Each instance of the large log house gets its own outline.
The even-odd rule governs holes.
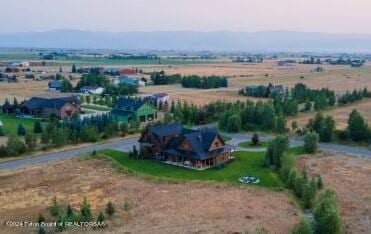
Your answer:
[[[145,155],[145,156],[157,159],[169,164],[195,169],[201,170],[224,164],[233,159],[231,153],[234,147],[225,143],[217,130],[211,129],[204,129],[198,130],[183,128],[181,124],[174,123],[166,125],[158,126],[148,128],[146,132],[144,132],[139,140],[141,150]]]

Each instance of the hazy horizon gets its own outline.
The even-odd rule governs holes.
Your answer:
[[[351,1],[345,0],[313,0],[309,2],[305,0],[207,0],[200,1],[194,0],[159,0],[155,1],[137,0],[37,0],[2,0],[2,6],[3,10],[0,19],[3,23],[0,29],[0,33],[29,32],[41,32],[53,30],[72,30],[112,32],[130,32],[137,31],[141,32],[164,31],[194,31],[207,32],[220,31],[243,32],[277,31],[306,32],[314,32],[336,34],[371,34],[371,28],[367,26],[371,25],[371,2],[367,0],[355,0]]]

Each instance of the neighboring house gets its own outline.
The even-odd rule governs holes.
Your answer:
[[[48,98],[34,97],[26,101],[21,104],[21,110],[23,114],[47,118],[52,115],[54,115],[62,119],[73,116],[75,114],[81,114],[80,100],[75,96],[69,96],[71,97]]]
[[[142,100],[130,98],[121,98],[117,100],[115,107],[111,112],[111,114],[118,122],[122,123],[126,123],[132,120],[140,121],[141,122],[152,121],[156,119],[157,119],[157,110],[150,104],[149,103]]]
[[[123,70],[122,68],[120,75],[125,76],[130,76],[137,75],[137,71],[135,69],[129,68],[124,68]]]
[[[151,100],[155,103],[156,103],[156,104],[169,102],[170,97],[169,96],[167,93],[156,93],[158,94],[154,94],[148,97]]]
[[[104,88],[103,87],[91,86],[85,86],[81,88],[80,87],[80,92],[86,94],[102,94],[104,92]]]
[[[12,66],[8,66],[7,68],[6,66],[5,72],[8,73],[16,73],[20,72],[20,69],[18,67]]]
[[[139,140],[141,152],[147,157],[155,158],[169,164],[195,169],[202,170],[224,164],[233,159],[231,153],[235,147],[224,143],[224,141],[217,130],[210,129],[196,130],[183,128],[182,124],[175,123],[165,125],[152,127],[142,134]]]
[[[48,83],[49,91],[61,91],[62,85],[62,81],[60,80],[55,80],[51,81]]]

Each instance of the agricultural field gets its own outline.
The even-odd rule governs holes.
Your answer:
[[[305,165],[310,175],[314,176],[321,175],[325,186],[335,190],[339,198],[341,210],[341,214],[345,227],[346,233],[369,233],[371,226],[371,186],[370,182],[371,174],[371,159],[355,157],[337,154],[326,154],[322,153],[315,156],[302,157],[298,163],[302,167]]]
[[[180,182],[174,183],[136,177],[112,166],[108,161],[96,160],[69,159],[38,166],[32,166],[18,170],[0,172],[0,208],[0,222],[7,220],[14,220],[22,216],[22,220],[36,221],[37,217],[40,212],[46,216],[46,221],[50,220],[48,209],[54,196],[65,205],[68,201],[76,211],[84,196],[88,197],[94,216],[103,209],[108,201],[112,201],[115,205],[117,212],[113,219],[109,221],[109,225],[105,230],[106,232],[121,233],[129,232],[136,233],[183,233],[188,232],[201,233],[205,232],[220,233],[227,233],[253,231],[258,227],[263,227],[271,233],[287,233],[302,216],[301,212],[294,207],[286,192],[253,186],[237,186],[191,182]],[[7,233],[19,233],[20,229],[16,229],[9,227],[3,227],[3,231]],[[30,229],[23,229],[24,232],[30,232]]]

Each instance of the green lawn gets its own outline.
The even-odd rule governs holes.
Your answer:
[[[252,145],[251,141],[245,141],[247,142],[242,142],[238,144],[239,147],[248,148],[264,148],[268,146],[268,142],[262,142],[259,144],[255,146],[256,145]]]
[[[263,167],[264,158],[265,152],[234,152],[233,155],[235,160],[227,164],[224,168],[220,169],[214,168],[203,171],[198,171],[165,164],[155,160],[141,160],[129,159],[128,154],[119,151],[111,150],[105,150],[100,153],[104,156],[112,159],[125,169],[140,175],[148,176],[152,178],[181,181],[197,181],[222,182],[232,184],[240,184],[237,179],[243,176],[254,176],[259,178],[261,182],[257,186],[276,188],[281,188],[283,185],[278,175],[273,170]],[[289,150],[296,154],[302,151],[299,149]]]
[[[35,119],[27,118],[18,118],[12,115],[8,115],[0,113],[0,119],[3,123],[3,128],[5,135],[13,134],[17,134],[17,127],[19,123],[23,123],[22,124],[25,128],[27,132],[32,132],[34,123],[36,121]]]

